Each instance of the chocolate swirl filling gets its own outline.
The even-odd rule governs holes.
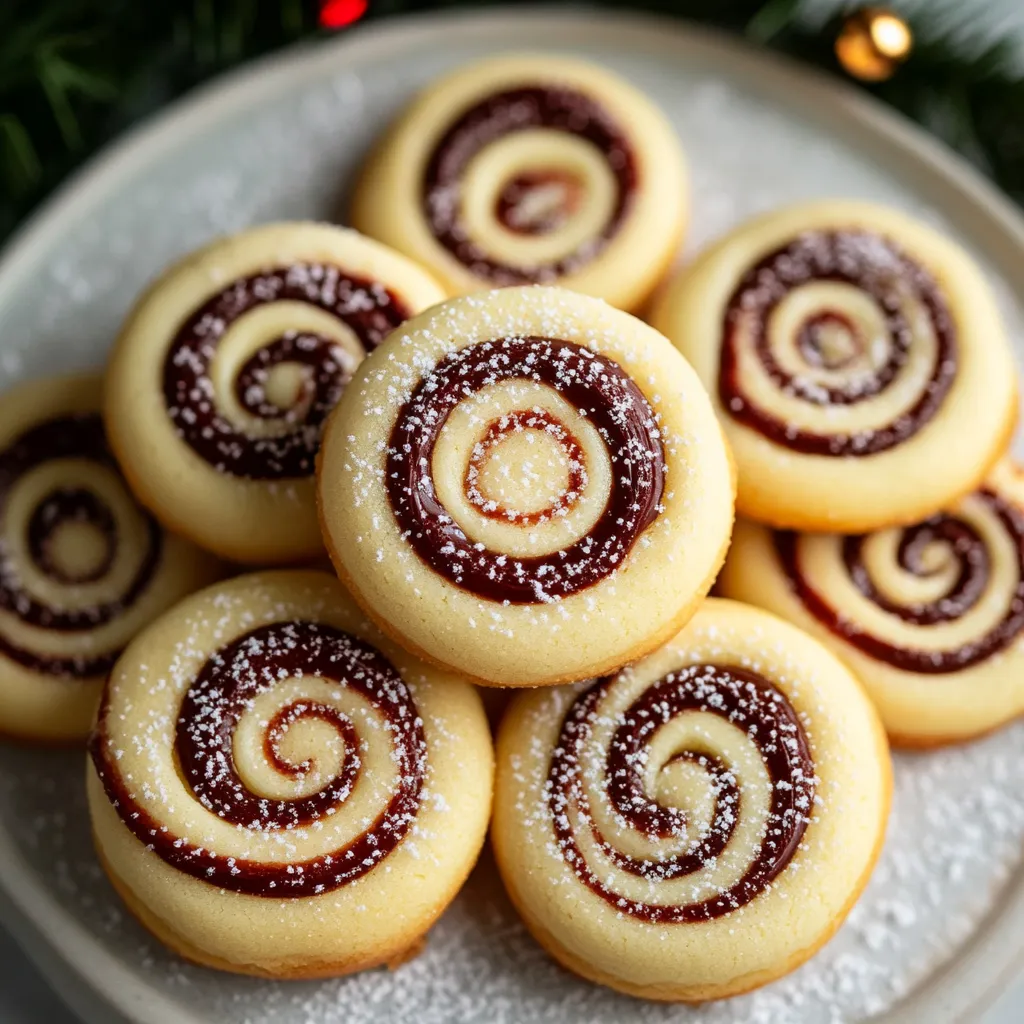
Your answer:
[[[548,810],[562,857],[578,879],[618,912],[645,921],[662,924],[692,923],[721,917],[755,900],[790,863],[806,830],[815,794],[816,778],[808,741],[796,710],[771,682],[754,672],[735,667],[704,664],[675,671],[651,685],[619,716],[607,753],[591,750],[593,729],[617,677],[604,678],[579,695],[566,714],[550,764],[546,794]],[[610,809],[622,827],[650,840],[688,836],[688,815],[680,808],[658,804],[646,791],[643,776],[647,751],[660,728],[688,712],[710,713],[725,719],[757,745],[771,783],[770,807],[764,832],[742,877],[726,889],[704,900],[686,904],[644,902],[625,897],[611,887],[606,874],[588,862],[576,834],[588,828],[599,849],[618,869],[656,884],[696,874],[726,852],[744,808],[740,786],[729,765],[713,750],[694,749],[677,752],[669,761],[688,760],[703,767],[715,792],[711,826],[678,854],[643,857],[622,853],[597,829],[589,806],[588,786],[602,778]]]
[[[147,532],[146,546],[136,571],[121,594],[111,600],[82,608],[54,608],[33,595],[20,579],[13,554],[16,544],[6,520],[6,509],[21,479],[46,462],[59,459],[88,460],[116,470],[99,415],[70,415],[45,422],[18,436],[0,455],[0,609],[28,626],[60,633],[88,633],[114,620],[135,603],[150,584],[162,552],[162,533],[155,520],[144,513]],[[99,494],[78,486],[51,490],[34,509],[27,525],[24,548],[38,571],[61,585],[84,585],[102,579],[114,561],[119,540],[113,513]],[[23,648],[0,632],[0,654],[39,674],[89,679],[109,671],[121,650],[71,656],[52,656]],[[68,522],[88,524],[104,538],[106,550],[99,564],[83,576],[72,577],[52,558],[51,543],[58,530]]]
[[[166,354],[163,371],[163,391],[167,413],[180,437],[204,460],[222,472],[251,480],[275,480],[310,476],[325,420],[355,369],[352,357],[334,340],[311,332],[290,332],[267,343],[246,362],[233,383],[236,399],[248,414],[263,419],[284,419],[284,431],[270,436],[251,437],[220,413],[210,371],[220,341],[236,320],[255,308],[274,302],[302,302],[332,315],[353,332],[365,351],[371,350],[411,314],[402,301],[379,283],[349,274],[335,266],[316,263],[295,263],[236,280],[201,305],[181,324]],[[263,387],[271,370],[282,363],[297,364],[307,371],[300,395],[291,410],[281,410],[266,399]]]
[[[975,495],[988,506],[1013,544],[1016,555],[1017,582],[1003,617],[986,634],[955,649],[933,650],[897,646],[864,631],[850,616],[833,607],[805,576],[800,566],[799,535],[788,530],[773,533],[776,553],[790,586],[809,612],[832,632],[863,653],[903,671],[924,674],[944,674],[963,670],[981,663],[1010,645],[1024,629],[1024,513],[994,492],[986,490]],[[905,528],[897,548],[897,565],[903,572],[922,578],[931,574],[921,558],[928,545],[942,543],[959,567],[950,589],[934,602],[902,606],[890,600],[878,590],[863,559],[864,534],[844,537],[842,547],[844,565],[858,591],[881,610],[907,623],[924,628],[960,619],[977,604],[987,590],[991,575],[991,555],[984,540],[973,526],[950,513],[940,513],[917,525]]]
[[[763,258],[744,274],[725,307],[718,387],[720,402],[732,417],[779,445],[804,454],[830,456],[867,456],[888,450],[911,438],[935,416],[955,380],[958,359],[956,329],[942,292],[932,276],[888,239],[870,232],[857,230],[808,231]],[[821,281],[838,282],[856,288],[874,301],[886,328],[886,357],[876,368],[852,375],[849,382],[840,386],[825,385],[790,373],[779,364],[772,350],[768,329],[773,313],[786,296],[802,286]],[[751,332],[755,355],[768,378],[784,393],[816,406],[851,405],[871,399],[891,387],[910,358],[914,334],[905,312],[909,302],[922,307],[937,343],[930,376],[913,405],[887,426],[850,433],[819,433],[791,425],[759,405],[745,393],[741,376],[739,352],[743,331]],[[843,369],[866,348],[853,323],[843,310],[818,310],[800,328],[795,345],[812,368]],[[840,326],[849,332],[851,354],[833,357],[822,350],[819,338],[824,325]]]
[[[622,564],[640,535],[655,521],[661,510],[666,461],[655,414],[637,385],[616,362],[566,340],[526,337],[479,342],[449,354],[424,377],[400,410],[391,432],[386,468],[389,503],[405,538],[424,562],[450,582],[489,601],[532,605],[571,596],[607,577]],[[584,414],[603,439],[611,460],[613,485],[604,512],[588,534],[554,554],[531,557],[513,557],[472,542],[448,513],[437,496],[431,475],[435,444],[449,415],[463,399],[484,387],[516,379],[538,382],[552,388]]]
[[[439,243],[477,276],[501,286],[549,281],[573,273],[597,256],[620,228],[627,215],[638,181],[637,163],[627,135],[592,97],[565,86],[537,86],[518,88],[491,95],[465,112],[442,136],[427,162],[423,185],[423,208],[430,230]],[[559,261],[531,267],[515,267],[498,261],[470,236],[461,212],[461,183],[469,164],[481,150],[510,134],[530,129],[545,129],[569,134],[586,140],[601,153],[616,181],[616,195],[613,211],[601,234]],[[538,234],[557,229],[563,219],[556,213],[523,226],[509,213],[520,192],[557,179],[556,169],[534,168],[508,182],[500,197],[495,214],[499,221],[518,233]],[[576,202],[571,186],[567,191],[567,203]]]
[[[293,765],[282,758],[278,746],[285,731],[299,719],[314,718],[332,725],[344,745],[344,758],[335,776],[317,793],[292,800],[270,799],[250,791],[236,770],[233,745],[238,721],[257,696],[273,687],[279,678],[303,675],[331,680],[360,695],[383,721],[397,775],[394,791],[374,821],[343,847],[303,862],[269,862],[230,857],[171,833],[150,810],[136,800],[129,781],[120,774],[117,755],[106,729],[110,694],[105,695],[97,729],[89,743],[92,759],[109,800],[130,832],[173,868],[224,890],[263,897],[288,898],[312,896],[348,885],[376,868],[399,846],[415,822],[427,769],[427,746],[423,726],[410,691],[393,665],[377,649],[331,626],[305,621],[275,623],[257,628],[226,645],[209,658],[186,693],[177,722],[174,752],[184,781],[207,811],[245,831],[272,832],[304,827],[329,818],[355,788],[361,771],[360,740],[356,726],[339,710],[315,701],[295,700],[278,711],[264,732],[264,755],[281,774],[300,776],[310,769],[309,762]]]

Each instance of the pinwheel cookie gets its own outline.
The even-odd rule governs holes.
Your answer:
[[[493,685],[537,685],[577,679],[622,666],[675,633],[710,587],[729,541],[734,483],[726,448],[706,394],[690,367],[663,337],[635,318],[597,300],[561,289],[524,286],[450,300],[407,323],[363,364],[326,428],[318,471],[320,509],[326,542],[337,570],[375,620],[411,649],[474,680]]]
[[[949,239],[895,211],[860,202],[822,201],[778,211],[741,226],[704,254],[667,289],[651,321],[680,347],[710,390],[736,458],[739,478],[738,507],[744,514],[780,527],[851,532],[920,520],[977,486],[1007,447],[1017,412],[1016,376],[1011,351],[990,289],[972,260]]]
[[[323,224],[285,223],[260,227],[214,243],[169,269],[143,296],[128,319],[112,355],[106,386],[105,419],[112,446],[132,487],[162,522],[210,550],[240,562],[268,563],[312,559],[323,553],[315,513],[313,464],[323,422],[361,358],[403,320],[444,297],[438,285],[420,268],[383,246],[349,231]]]
[[[352,211],[355,226],[430,267],[454,293],[531,282],[557,284],[600,297],[624,309],[635,309],[656,283],[678,247],[687,211],[687,184],[683,158],[671,125],[644,95],[610,72],[569,57],[502,55],[459,70],[428,87],[404,113],[376,149],[361,176]]]
[[[517,695],[500,726],[492,840],[499,868],[513,902],[536,939],[569,970],[632,995],[659,1000],[699,1001],[733,995],[764,985],[806,961],[835,932],[864,886],[881,847],[890,800],[891,768],[884,732],[867,697],[847,669],[816,640],[759,609],[711,598],[669,644],[621,673],[567,687]]]
[[[103,680],[123,648],[136,633],[178,599],[215,579],[220,569],[215,559],[162,529],[133,499],[108,450],[100,416],[100,379],[86,376],[37,380],[0,395],[0,734],[51,742],[84,739],[90,727]]]
[[[410,953],[465,880],[483,843],[491,804],[493,757],[486,716],[473,688],[432,671],[388,643],[358,613],[336,579],[324,573],[282,571],[244,576],[194,595],[161,618],[128,648],[110,676],[91,747],[88,794],[96,845],[111,880],[140,920],[169,946],[195,962],[240,973],[279,977],[329,976],[398,961]]]
[[[947,510],[908,527],[887,529],[864,535],[808,534],[772,530],[744,521],[738,524],[730,556],[720,581],[723,594],[766,607],[818,636],[855,671],[870,693],[894,742],[912,746],[928,746],[969,738],[998,726],[1024,712],[1024,479],[1018,469],[1004,461],[981,488]]]

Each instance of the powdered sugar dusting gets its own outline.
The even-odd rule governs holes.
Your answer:
[[[163,367],[163,388],[166,411],[178,436],[217,471],[251,479],[272,480],[311,475],[325,417],[336,403],[357,362],[343,346],[317,333],[291,331],[270,339],[236,370],[232,385],[242,409],[259,420],[275,422],[278,430],[265,437],[253,437],[222,415],[226,395],[218,394],[211,369],[218,347],[234,322],[255,308],[282,302],[300,302],[326,312],[352,330],[364,350],[374,347],[409,314],[403,302],[380,283],[355,277],[331,264],[300,262],[238,279],[193,310],[170,342]],[[268,398],[266,387],[270,371],[279,365],[302,369],[301,385],[288,408],[280,408]],[[149,345],[149,337],[136,342]]]
[[[520,604],[549,603],[598,583],[617,570],[642,532],[658,518],[667,467],[656,414],[631,378],[609,357],[563,339],[531,337],[486,339],[449,354],[425,376],[399,410],[391,431],[385,477],[390,503],[403,537],[432,569],[459,586],[492,601]],[[450,411],[475,391],[490,386],[522,387],[523,381],[535,381],[561,392],[595,425],[607,449],[614,480],[605,511],[586,535],[547,557],[518,558],[471,543],[436,497],[431,470],[435,441]],[[397,356],[418,364],[420,354],[414,349]],[[389,361],[381,373],[402,367],[402,363]],[[486,319],[486,299],[479,306]],[[462,336],[456,325],[452,337]]]
[[[831,231],[805,231],[789,243],[758,260],[740,280],[727,304],[718,389],[721,404],[734,418],[758,431],[772,442],[805,454],[836,456],[875,454],[909,441],[940,409],[957,373],[957,330],[942,290],[927,271],[881,234],[841,227]],[[902,386],[906,398],[897,415],[848,434],[797,426],[771,406],[762,407],[748,395],[740,370],[739,349],[744,343],[752,347],[764,376],[779,393],[820,411],[818,418],[827,429],[830,409],[868,402]],[[800,372],[787,371],[776,357],[767,327],[775,310],[788,294],[806,284],[824,281],[838,282],[869,297],[882,314],[885,328],[873,340],[862,322],[833,297],[804,318],[795,329],[795,347],[802,354]],[[839,363],[827,367],[833,379],[817,378],[816,367],[829,362],[821,345],[822,318],[840,327],[849,348]],[[934,348],[932,376],[915,384],[901,381],[914,347]],[[926,312],[929,331],[923,335],[911,326],[914,320],[906,310],[916,302]],[[744,342],[744,324],[751,337]]]
[[[226,890],[264,896],[312,896],[340,888],[375,870],[413,831],[430,767],[423,720],[404,680],[380,652],[347,633],[308,619],[285,618],[245,633],[214,651],[200,650],[206,659],[193,677],[190,658],[174,653],[171,672],[130,672],[125,680],[116,670],[106,693],[89,752],[109,799],[133,835],[175,869]],[[254,715],[257,698],[292,680],[328,683],[320,691],[326,699],[302,697],[285,700],[249,740],[249,757],[261,758],[276,774],[301,779],[342,746],[339,768],[316,790],[283,801],[253,790],[237,764],[247,745],[236,736],[245,717]],[[385,807],[359,831],[322,850],[309,840],[345,804],[360,779],[364,751],[386,743],[395,775]],[[336,742],[306,751],[303,761],[283,758],[279,743],[296,721],[316,719],[330,726]],[[194,799],[220,820],[234,826],[232,848],[225,851],[205,816],[199,828],[182,828],[180,811]],[[170,715],[148,706],[140,682],[150,695],[171,693]],[[173,757],[188,789],[168,788],[162,781]],[[266,861],[257,852],[275,845],[287,852],[285,861]],[[355,709],[344,710],[341,699],[359,696]],[[173,735],[167,728],[167,718],[177,721]],[[249,576],[248,588],[259,589]]]
[[[602,680],[579,693],[563,720],[546,777],[532,780],[533,790],[544,794],[539,806],[532,805],[529,779],[515,806],[521,822],[553,826],[552,854],[569,865],[578,880],[625,918],[665,925],[702,922],[734,913],[768,889],[796,854],[817,802],[815,769],[801,720],[781,691],[762,675],[738,668],[705,664],[688,666],[651,683],[626,707],[613,712],[616,690],[629,687],[631,672]],[[713,739],[672,749],[668,762],[651,761],[654,738],[677,718],[697,711],[723,718],[755,746],[768,773],[767,793],[719,754]],[[705,820],[651,797],[642,777],[649,766],[662,771],[681,760],[697,766],[705,778],[712,808]],[[762,801],[768,806],[759,835],[744,843],[733,839],[741,818],[753,816]],[[740,855],[747,863],[739,880],[714,878],[716,868]],[[622,836],[644,839],[644,856],[620,851]],[[597,823],[592,802],[600,804],[614,825],[614,832]],[[660,886],[678,879],[687,883],[668,892]],[[602,727],[613,730],[604,747]],[[521,777],[513,756],[514,778]]]

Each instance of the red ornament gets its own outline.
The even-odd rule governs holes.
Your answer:
[[[323,0],[319,15],[319,22],[322,27],[331,30],[337,30],[352,24],[363,16],[367,8],[367,0]]]

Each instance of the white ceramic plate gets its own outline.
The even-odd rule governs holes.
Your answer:
[[[290,51],[208,87],[135,133],[75,180],[15,239],[0,267],[0,389],[19,377],[100,364],[118,322],[142,285],[172,259],[217,234],[274,218],[331,217],[367,145],[410,93],[442,71],[490,51],[531,48],[581,52],[625,73],[664,107],[678,128],[691,160],[694,187],[692,251],[748,215],[793,200],[825,195],[864,196],[903,206],[951,231],[976,253],[993,275],[1018,351],[1024,352],[1024,224],[1019,213],[948,152],[848,89],[729,41],[670,22],[587,12],[520,11],[411,19],[358,30],[328,44]],[[748,997],[688,1010],[634,1002],[574,979],[549,962],[515,920],[486,861],[434,932],[425,954],[394,972],[372,972],[338,982],[278,984],[235,978],[186,966],[167,954],[127,917],[92,857],[82,789],[82,754],[0,748],[0,910],[68,1002],[88,1019],[146,1024],[403,1024],[687,1021],[691,1024],[832,1024],[881,1016],[889,1023],[974,1021],[980,1004],[1010,978],[1024,948],[1024,885],[1020,865],[1024,820],[1024,724],[983,741],[954,751],[897,758],[897,792],[889,839],[876,875],[846,925],[822,953],[792,976]]]

